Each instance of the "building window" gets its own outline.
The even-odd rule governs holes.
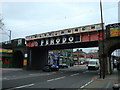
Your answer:
[[[75,29],[75,32],[78,32],[78,29]]]
[[[64,31],[61,31],[61,34],[64,34]]]
[[[46,37],[46,34],[44,34],[44,37]]]
[[[51,36],[51,33],[49,33],[49,36]]]
[[[68,32],[68,30],[66,30],[65,29],[64,34],[67,34]]]
[[[91,26],[91,29],[95,29],[95,26]]]
[[[68,30],[68,33],[71,33],[71,30]]]
[[[86,30],[86,27],[82,27],[82,30]]]
[[[32,38],[36,38],[36,36],[32,36]]]

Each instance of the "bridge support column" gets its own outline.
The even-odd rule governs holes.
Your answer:
[[[104,49],[104,54],[103,51],[102,44],[104,43],[100,42],[99,43],[99,52],[100,66],[100,77],[104,79],[106,75],[110,73],[110,61],[108,55],[106,51],[106,47],[107,48],[105,44]]]
[[[101,73],[101,77],[104,73],[102,72],[105,72],[105,74],[112,74],[113,66],[112,65],[111,54],[115,49],[119,49],[120,47],[119,48],[120,42],[120,38],[109,38],[111,39],[106,39],[104,43],[104,53],[103,55],[102,41],[99,41],[99,53],[100,63]]]
[[[108,64],[109,60],[109,58],[105,57],[100,57],[100,77],[104,79],[106,75],[110,73],[110,68],[109,70],[110,66],[109,65],[111,64]]]
[[[28,69],[42,69],[48,62],[48,50],[44,48],[32,47],[34,48],[29,48],[28,57],[28,67],[27,65]]]

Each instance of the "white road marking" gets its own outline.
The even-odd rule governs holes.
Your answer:
[[[74,76],[80,74],[78,73],[74,74],[70,75],[70,76]]]
[[[28,75],[35,76],[40,76],[51,75],[49,73],[45,73],[41,74],[40,73],[36,73],[34,74],[30,74]]]
[[[83,88],[93,82],[93,80],[90,81],[84,85],[79,88]]]
[[[61,79],[65,78],[67,76],[62,76],[64,77],[61,77],[53,79],[47,80],[47,82],[48,82]]]
[[[58,80],[64,78],[65,78],[65,76],[57,78],[54,80]]]
[[[49,80],[46,81],[49,82],[54,80],[56,79],[51,79]]]
[[[51,73],[41,73],[29,74],[31,76],[42,76],[55,74],[57,72],[53,72]]]
[[[13,88],[14,89],[22,88],[32,86],[36,84],[27,84],[29,85],[25,85]]]

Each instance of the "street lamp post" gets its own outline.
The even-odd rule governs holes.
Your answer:
[[[9,36],[9,42],[11,43],[11,30],[8,30],[10,33],[8,36]]]

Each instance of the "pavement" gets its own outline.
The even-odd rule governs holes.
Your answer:
[[[94,80],[90,83],[83,88],[96,89],[103,89],[107,90],[105,89],[110,90],[120,90],[120,71],[118,71],[115,69],[111,75],[106,75],[104,79],[99,77],[100,78],[98,78],[95,80]]]

